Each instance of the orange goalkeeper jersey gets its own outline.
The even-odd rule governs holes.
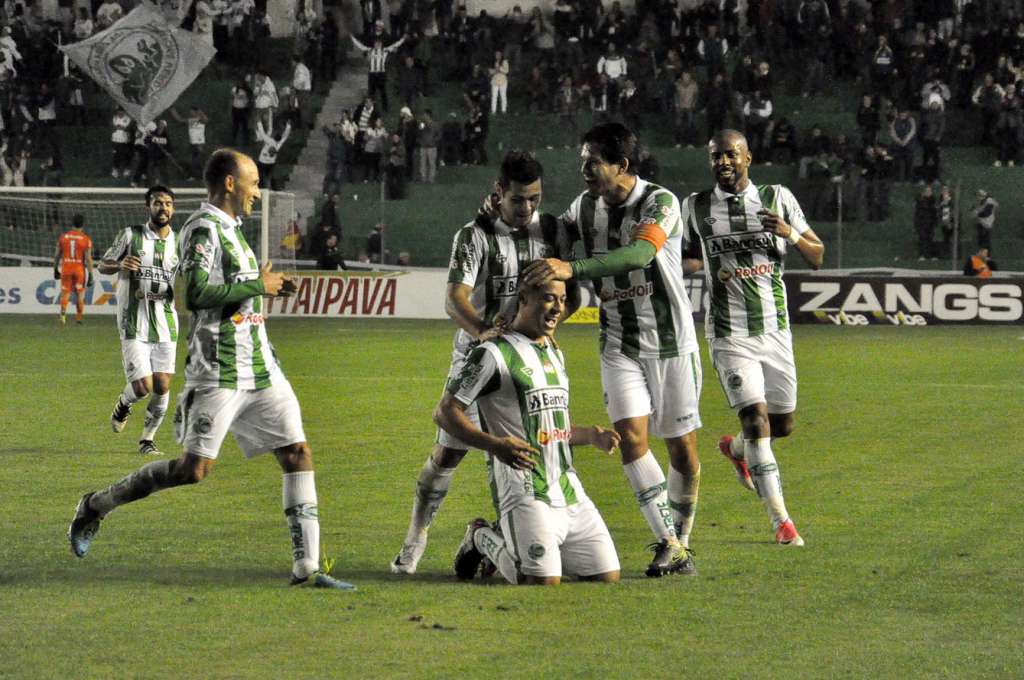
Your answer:
[[[68,268],[75,268],[80,269],[84,268],[85,260],[85,252],[92,247],[92,242],[90,237],[81,231],[73,229],[62,234],[58,240],[58,247],[60,248],[62,268],[65,272]]]

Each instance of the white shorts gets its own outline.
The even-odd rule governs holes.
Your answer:
[[[176,343],[172,342],[148,342],[137,339],[121,339],[122,361],[127,382],[133,382],[156,373],[164,373],[171,374],[175,373]]]
[[[183,445],[184,452],[215,460],[228,431],[233,433],[238,444],[247,458],[306,440],[298,400],[289,382],[281,376],[274,379],[271,387],[260,390],[238,390],[207,386],[186,386],[184,392],[178,396],[175,418],[176,439]]]
[[[780,330],[753,337],[731,337],[710,339],[712,361],[730,406],[738,410],[755,403],[767,403],[768,413],[779,414],[795,412],[797,402],[797,379],[790,330]]]
[[[472,447],[438,427],[435,442],[439,445],[449,449],[466,451]],[[453,350],[451,366],[445,384],[445,389],[442,393],[442,397],[447,391],[448,386],[459,377],[466,360],[466,355]],[[469,420],[479,429],[481,429],[478,406],[475,402],[465,409],[465,413]]]
[[[702,383],[702,373],[699,352],[693,352],[677,357],[662,359],[630,359],[617,352],[601,355],[601,375],[607,413],[613,423],[626,418],[649,416],[649,431],[654,437],[671,438],[682,436],[701,427],[699,401]]]
[[[531,576],[548,577],[567,575],[586,577],[617,571],[620,567],[613,541],[601,516],[592,501],[588,500],[566,507],[554,508],[541,501],[528,500],[523,504],[515,507],[502,515],[500,524],[507,546],[517,563],[520,573]]]

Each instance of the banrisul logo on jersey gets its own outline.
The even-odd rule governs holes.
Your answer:
[[[752,231],[754,232],[715,235],[707,236],[704,241],[707,248],[708,256],[713,257],[733,253],[775,250],[776,246],[774,234],[763,231]]]
[[[568,391],[565,388],[552,386],[533,390],[526,393],[526,399],[527,413],[532,416],[537,415],[545,411],[559,409],[567,410],[569,401]]]

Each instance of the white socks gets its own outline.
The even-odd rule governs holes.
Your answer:
[[[694,522],[700,479],[700,470],[699,465],[696,474],[690,475],[679,472],[670,463],[668,478],[668,498],[676,533],[681,544],[685,547],[689,547],[689,538]]]
[[[640,506],[641,511],[648,523],[657,540],[667,539],[671,541],[676,539],[671,512],[669,508],[666,480],[661,468],[653,454],[648,450],[643,457],[622,466]]]
[[[418,477],[411,517],[405,540],[406,544],[426,542],[426,534],[433,519],[448,491],[455,468],[448,468],[437,465],[429,455],[427,460],[424,464]]]
[[[768,512],[775,528],[789,517],[785,506],[781,482],[777,464],[770,445],[771,439],[765,438],[745,440],[745,450],[746,460],[753,482],[765,508]]]
[[[89,501],[89,506],[103,517],[118,506],[144,498],[154,492],[173,486],[170,481],[170,470],[174,461],[168,460],[160,460],[149,463],[105,489],[93,493]]]
[[[125,405],[130,406],[141,400],[143,397],[137,396],[131,383],[127,383],[120,396],[121,402]]]
[[[159,394],[155,392],[151,394],[148,404],[144,422],[144,426],[140,441],[145,440],[152,441],[166,414],[169,401],[169,393]]]
[[[473,534],[473,541],[476,548],[490,559],[496,566],[504,578],[513,585],[518,585],[518,571],[516,563],[507,547],[504,538],[489,527],[481,527]]]
[[[319,570],[319,527],[317,497],[315,485],[314,472],[310,470],[283,474],[282,498],[284,510],[291,535],[293,550],[293,576],[299,579],[305,579]]]

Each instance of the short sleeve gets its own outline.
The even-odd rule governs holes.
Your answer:
[[[114,242],[103,255],[102,260],[119,261],[126,256],[131,240],[131,228],[126,228],[121,230]]]
[[[216,246],[211,236],[210,227],[201,224],[187,231],[186,237],[182,240],[179,268],[184,275],[197,271],[202,271],[208,275],[212,269],[216,256]]]
[[[780,185],[778,195],[778,201],[783,213],[783,217],[789,225],[795,229],[799,234],[803,234],[811,229],[801,208],[796,198],[788,188]]]
[[[486,256],[486,244],[480,233],[480,230],[471,225],[462,228],[456,235],[453,242],[448,278],[448,283],[454,283],[475,286],[482,261]]]
[[[479,398],[497,390],[500,385],[500,375],[497,362],[493,352],[493,344],[486,343],[475,348],[470,352],[459,376],[448,384],[447,391],[457,400],[467,406],[473,403]]]
[[[651,194],[643,204],[638,226],[655,225],[661,228],[667,238],[673,236],[679,228],[680,212],[678,201],[671,192],[662,190]]]

